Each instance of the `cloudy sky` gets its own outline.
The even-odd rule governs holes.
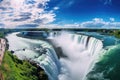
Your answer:
[[[1,27],[8,28],[13,28],[30,27],[68,27],[93,28],[120,28],[120,1],[118,0],[0,0],[0,29]]]

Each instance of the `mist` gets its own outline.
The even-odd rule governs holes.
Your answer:
[[[62,32],[61,35],[54,38],[54,42],[57,46],[62,48],[63,54],[67,56],[67,58],[63,58],[63,57],[60,58],[60,62],[62,67],[61,68],[61,72],[58,77],[59,79],[60,80],[84,80],[91,67],[92,66],[93,66],[95,58],[95,56],[97,56],[99,52],[102,48],[102,43],[101,41],[91,37],[92,38],[88,38],[88,36],[85,36],[72,33],[64,32]],[[88,40],[90,41],[87,41]]]

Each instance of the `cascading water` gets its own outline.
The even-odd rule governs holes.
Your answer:
[[[30,59],[30,60],[35,62],[36,63],[44,69],[48,76],[49,80],[58,80],[58,76],[60,71],[60,64],[57,56],[52,46],[46,42],[45,41],[30,39],[19,37],[15,35],[19,33],[11,33],[13,34],[9,34],[9,35],[5,37],[8,39],[9,47],[10,52],[12,50],[14,51],[14,55],[15,55],[20,59]],[[41,54],[39,51],[37,52],[36,53],[36,49],[33,48],[37,48],[37,50],[41,49],[40,48],[35,46],[42,46],[45,50],[46,48],[46,53]]]
[[[52,35],[50,38],[54,45],[55,42],[55,46],[61,47],[63,52],[63,54],[67,56],[66,58],[62,57],[60,57],[60,61],[58,58],[53,48],[45,42],[44,41],[28,39],[24,38],[17,37],[17,36],[12,34],[8,36],[7,37],[10,47],[11,50],[19,49],[27,47],[28,48],[30,48],[32,44],[33,45],[40,45],[44,47],[42,48],[46,48],[47,52],[45,54],[39,55],[40,54],[35,52],[31,49],[14,53],[20,57],[20,55],[25,55],[29,60],[29,58],[33,61],[34,61],[40,66],[44,69],[47,74],[49,78],[49,80],[86,80],[86,76],[87,74],[90,70],[93,65],[94,65],[95,61],[95,60],[99,54],[102,47],[103,46],[101,41],[95,38],[77,34],[71,33],[62,32],[62,33],[56,36]],[[11,40],[11,37],[14,38],[14,41]],[[13,43],[15,42],[19,42],[17,44]],[[29,54],[30,53],[32,54]]]
[[[95,60],[99,54],[101,49],[102,49],[103,45],[101,41],[95,38],[86,36],[85,35],[81,35],[68,33],[62,33],[61,35],[56,37],[53,39],[54,41],[53,43],[57,44],[57,46],[62,48],[63,52],[63,54],[67,56],[67,58],[65,58],[61,57],[60,59],[61,67],[61,71],[58,77],[59,79],[60,80],[86,80],[86,76],[89,71],[94,64],[95,62]]]
[[[60,70],[60,65],[57,57],[55,52],[53,52],[55,51],[51,49],[47,49],[47,53],[45,54],[43,54],[37,58],[34,59],[35,62],[37,62],[37,64],[43,68],[47,74],[49,78],[49,80],[58,80],[58,79],[57,75],[58,77]]]

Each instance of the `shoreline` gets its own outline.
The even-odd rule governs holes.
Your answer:
[[[6,49],[5,54],[3,60],[3,62],[1,66],[0,67],[0,80],[18,80],[20,79],[27,80],[25,79],[29,80],[27,79],[32,80],[48,80],[48,76],[46,75],[44,71],[41,67],[37,66],[37,64],[33,62],[31,62],[28,60],[21,60],[17,58],[18,57],[12,54],[8,51]],[[10,73],[12,74],[9,74]]]
[[[5,39],[0,38],[0,43],[2,43],[4,39],[5,44],[2,44],[0,45],[2,49],[0,49],[0,50],[3,50],[2,51],[2,55],[0,52],[0,80],[6,80],[6,78],[10,77],[8,76],[4,76],[9,74],[8,73],[6,70],[4,73],[4,69],[8,69],[4,66],[7,65],[8,67],[12,66],[10,64],[12,63],[7,63],[10,61],[16,65],[14,65],[16,68],[11,68],[10,71],[13,71],[17,68],[19,69],[19,67],[16,67],[16,66],[20,64],[22,65],[21,66],[25,65],[25,64],[21,64],[21,62],[23,63],[27,63],[28,64],[32,66],[30,67],[34,66],[32,67],[36,68],[37,72],[33,70],[32,72],[36,73],[32,75],[35,75],[37,78],[37,80],[48,80],[48,75],[46,75],[45,71],[39,66],[34,62],[33,62],[29,60],[22,60],[18,59],[18,57],[14,55],[9,51],[8,50],[9,46],[8,41],[5,37]],[[29,71],[29,68],[25,68],[25,69]],[[28,74],[33,74],[31,72],[29,73],[28,71]],[[11,58],[6,60],[7,57]],[[14,75],[13,77],[15,78],[17,76]],[[17,59],[19,61],[17,62],[15,62]],[[16,59],[14,62],[14,58]],[[20,75],[24,75],[22,74],[20,73]],[[21,76],[22,78],[25,76]],[[4,46],[4,49],[2,47]],[[13,73],[16,74],[18,73]],[[32,79],[31,77],[30,80]],[[3,53],[4,50],[4,54]],[[20,61],[20,63],[18,62]]]

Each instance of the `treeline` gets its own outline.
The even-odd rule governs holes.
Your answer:
[[[56,29],[58,28],[54,29],[56,28],[52,29],[46,28],[35,28],[21,29],[7,29],[1,28],[0,31],[0,37],[5,37],[3,36],[9,33],[15,32],[26,31],[43,31],[47,32],[52,31],[63,31],[61,30],[68,31],[78,31],[91,32],[97,32],[102,34],[111,35],[116,36],[114,37],[120,38],[120,29],[90,29],[84,28],[86,29],[82,28],[83,29],[77,28],[62,28]]]
[[[114,37],[120,38],[120,30],[114,30],[109,34],[114,36],[116,36]]]

